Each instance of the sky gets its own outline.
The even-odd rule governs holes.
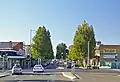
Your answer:
[[[78,25],[82,24],[84,20],[91,25],[93,25],[95,33],[96,40],[98,40],[102,42],[104,44],[120,44],[120,4],[120,0],[0,0],[0,41],[22,41],[26,43],[24,44],[29,44],[30,42],[30,29],[34,30],[33,32],[32,30],[32,37],[35,35],[35,29],[36,31],[39,26],[43,26],[44,25],[50,31],[51,35],[51,39],[53,46],[54,51],[55,51],[57,44],[61,43],[62,42],[67,44],[67,46],[71,45],[73,43],[73,39],[78,26]]]

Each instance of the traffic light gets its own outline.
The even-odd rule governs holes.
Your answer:
[[[28,56],[26,57],[29,62],[30,59],[30,55],[26,55]]]

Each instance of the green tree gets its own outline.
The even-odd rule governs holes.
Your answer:
[[[87,58],[88,50],[88,40],[89,42],[90,56],[91,59],[94,55],[94,49],[96,44],[94,31],[92,26],[87,24],[85,20],[84,23],[81,25],[79,25],[74,37],[73,45],[71,49],[70,47],[69,57],[68,58],[72,60],[81,60],[85,58]]]
[[[64,60],[67,56],[67,54],[68,52],[66,48],[67,48],[66,44],[62,43],[61,43],[57,45],[56,50],[57,50],[56,53],[56,59],[61,59],[62,55]]]
[[[49,30],[45,30],[47,29],[43,26],[44,27],[39,27],[37,31],[36,30],[36,34],[33,38],[32,45],[32,57],[35,59],[41,58],[42,59],[53,59],[54,58],[52,45],[50,37],[51,37],[50,34]]]

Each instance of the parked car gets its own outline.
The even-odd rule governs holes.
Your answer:
[[[22,67],[21,69],[20,65],[16,65],[16,63],[12,68],[12,75],[17,74],[22,74]]]
[[[35,73],[36,72],[44,72],[44,69],[42,65],[35,65],[33,68],[33,72]]]

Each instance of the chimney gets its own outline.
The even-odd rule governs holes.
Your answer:
[[[9,41],[9,48],[12,48],[12,41]]]

